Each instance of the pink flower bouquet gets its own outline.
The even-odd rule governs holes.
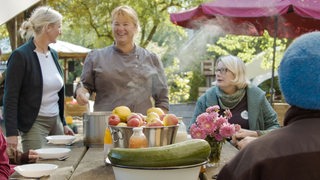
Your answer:
[[[231,124],[227,121],[232,117],[232,113],[229,109],[224,111],[224,115],[219,115],[220,107],[217,105],[211,106],[206,109],[206,111],[198,116],[195,123],[191,125],[190,130],[191,137],[195,139],[204,139],[210,144],[211,148],[210,162],[215,162],[219,161],[222,145],[227,138],[231,138],[235,133],[241,129],[240,125],[236,124]]]
[[[223,141],[227,138],[230,138],[234,134],[240,129],[240,125],[236,124],[231,124],[227,121],[232,117],[232,114],[230,110],[225,110],[224,112],[224,116],[219,115],[220,107],[217,105],[209,107],[208,107],[205,112],[199,115],[196,120],[196,123],[192,124],[190,128],[191,137],[195,139],[206,139],[206,137],[211,136],[209,137],[214,137],[216,141]]]

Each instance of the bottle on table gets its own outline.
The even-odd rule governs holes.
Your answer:
[[[178,122],[179,127],[176,135],[175,142],[176,143],[181,142],[187,140],[187,136],[188,136],[186,127],[183,121],[182,117],[179,117],[179,124]]]
[[[106,159],[109,152],[112,147],[113,149],[113,144],[111,132],[108,126],[107,126],[105,130],[104,143],[104,160]]]
[[[129,140],[129,148],[141,148],[148,147],[148,141],[146,137],[143,132],[143,128],[141,127],[137,127],[133,128],[133,133]]]

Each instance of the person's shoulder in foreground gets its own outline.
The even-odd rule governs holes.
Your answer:
[[[286,113],[284,121],[284,127],[273,131],[256,140],[243,149],[227,164],[223,167],[218,176],[218,179],[226,180],[233,179],[231,180],[276,179],[306,179],[311,180],[320,179],[320,133],[319,129],[320,125],[320,98],[319,94],[320,90],[320,32],[313,32],[301,36],[292,42],[286,51],[280,64],[278,72],[280,88],[287,102],[291,106]]]
[[[0,179],[8,179],[10,175],[14,172],[10,166],[9,161],[8,155],[6,154],[6,150],[7,146],[5,138],[2,132],[1,127],[0,129]]]

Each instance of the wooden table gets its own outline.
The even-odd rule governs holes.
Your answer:
[[[206,168],[206,173],[209,179],[211,179],[212,176],[218,174],[222,167],[228,162],[237,154],[239,150],[233,146],[233,145],[228,142],[225,142],[222,148],[220,160],[214,167]]]
[[[112,168],[112,166],[108,165],[105,164],[104,159],[104,155],[103,148],[89,148],[85,155],[80,162],[80,163],[72,175],[70,179],[73,180],[86,180],[90,179],[95,180],[115,180],[115,177]]]
[[[43,163],[54,164],[58,165],[58,169],[53,172],[50,176],[47,176],[39,178],[41,180],[58,180],[69,179],[72,174],[77,167],[80,162],[87,151],[87,147],[83,146],[83,140],[82,135],[76,135],[76,138],[75,143],[70,146],[62,145],[55,145],[49,144],[44,148],[55,147],[59,147],[70,148],[71,150],[70,157],[65,160],[61,161],[60,161],[56,159],[44,160],[39,159],[36,163]],[[15,178],[19,178],[23,179],[23,176],[22,176],[16,172],[9,177],[13,179]]]
[[[81,180],[86,180],[90,179],[95,180],[116,180],[113,171],[112,166],[105,164],[104,159],[104,153],[102,147],[92,147],[88,148],[83,146],[83,142],[81,138],[77,143],[76,143],[71,146],[67,146],[71,148],[71,153],[69,158],[63,161],[55,160],[40,160],[36,163],[50,163],[58,165],[59,167],[56,171],[49,176],[45,177],[41,177],[40,180],[58,180],[62,179]],[[206,168],[206,173],[209,180],[212,176],[218,173],[223,166],[225,164],[232,158],[237,154],[238,150],[228,142],[223,145],[220,161],[215,167]],[[14,173],[10,178],[24,178],[17,173]],[[61,146],[54,145],[54,147],[61,147]]]
[[[70,179],[73,180],[84,179],[82,180],[91,179],[89,178],[96,180],[115,180],[115,177],[112,168],[112,166],[108,166],[104,164],[103,148],[89,148],[85,155],[80,162],[80,163],[72,175]],[[206,168],[206,173],[208,178],[211,179],[212,176],[218,173],[223,166],[224,165],[237,154],[238,150],[232,145],[228,142],[226,142],[223,146],[220,161],[216,166],[208,168]]]

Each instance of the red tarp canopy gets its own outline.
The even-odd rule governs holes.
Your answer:
[[[218,0],[213,2],[204,3],[195,8],[186,11],[170,14],[170,18],[172,22],[180,26],[188,28],[196,29],[206,24],[213,23],[222,27],[226,34],[247,35],[262,35],[264,30],[267,30],[271,36],[275,37],[275,30],[277,33],[276,37],[285,38],[293,38],[310,31],[320,30],[320,1],[312,0]],[[278,20],[275,22],[276,18],[277,16]],[[277,29],[275,26],[276,23]]]
[[[275,38],[290,38],[292,39],[304,33],[313,31],[320,30],[320,0],[216,0],[216,1],[204,3],[195,8],[182,12],[170,14],[170,18],[173,23],[188,28],[196,29],[207,24],[219,25],[226,34],[245,35],[262,35],[265,29]],[[274,40],[274,47],[272,67],[271,90],[271,105],[272,103],[275,61],[275,53],[276,49]]]

